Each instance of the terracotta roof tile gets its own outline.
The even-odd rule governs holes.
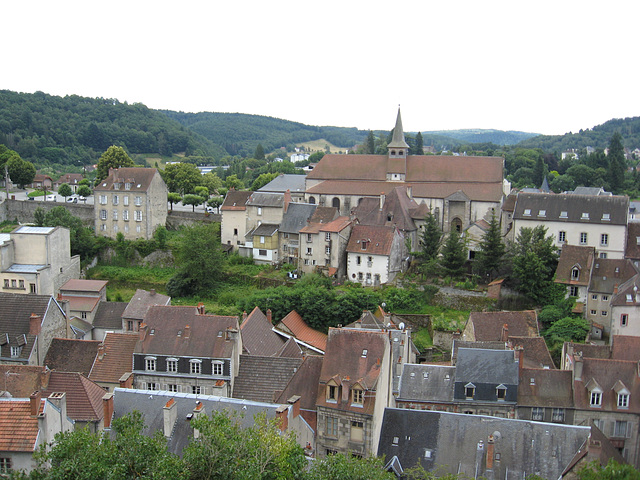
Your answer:
[[[61,292],[66,291],[79,291],[99,293],[104,289],[109,282],[101,280],[77,279],[69,279],[60,289]]]
[[[595,257],[595,247],[569,245],[565,244],[562,248],[555,274],[555,282],[570,285],[589,286],[591,271]],[[578,269],[578,276],[575,280],[571,275],[574,267]]]
[[[53,393],[58,392],[65,392],[67,405],[67,413],[70,418],[76,421],[99,421],[103,419],[104,415],[102,398],[105,394],[105,390],[95,383],[79,373],[59,372],[51,372],[48,388],[42,391],[42,396],[48,396]]]
[[[326,349],[327,335],[308,326],[299,314],[294,310],[293,310],[283,318],[276,328],[280,329],[292,335],[297,339],[318,349],[324,352]]]
[[[626,244],[625,257],[634,260],[640,260],[640,222],[628,222],[627,227],[627,235]]]
[[[69,311],[78,311],[91,312],[98,307],[97,305],[101,298],[97,297],[75,296],[65,295],[61,295],[57,298],[60,300],[67,301],[69,304]]]
[[[13,452],[30,452],[34,451],[39,432],[38,423],[38,417],[30,415],[30,400],[23,400],[0,399],[0,451]],[[41,399],[41,405],[40,409],[44,408],[45,401]]]
[[[528,311],[488,312],[473,312],[471,313],[465,329],[465,335],[470,327],[472,329],[476,341],[498,341],[503,340],[503,328],[506,323],[508,330],[508,336],[527,337],[539,336],[539,331],[536,312],[532,310]]]
[[[573,407],[572,382],[572,372],[568,370],[554,370],[538,368],[526,368],[520,369],[520,379],[518,389],[518,404],[524,406],[567,408]]]
[[[118,383],[122,375],[133,371],[133,355],[138,339],[138,335],[117,333],[107,333],[103,341],[104,349],[104,356],[98,355],[88,377],[95,382],[110,383]]]
[[[590,410],[590,393],[586,385],[595,380],[602,390],[601,406],[597,411],[617,411],[617,395],[614,387],[620,380],[630,392],[628,409],[624,409],[624,413],[640,413],[640,378],[638,374],[638,363],[634,361],[615,360],[591,358],[583,358],[583,367],[581,380],[574,380],[574,399],[576,408]]]
[[[524,366],[531,368],[543,368],[554,369],[556,368],[545,341],[543,337],[525,337],[509,336],[509,341],[513,348],[522,347],[524,352]]]
[[[49,380],[50,372],[43,366],[19,365],[0,365],[0,378],[2,378],[2,383],[0,383],[0,388],[10,393],[13,398],[28,398],[33,392],[41,390],[47,386]]]
[[[354,225],[346,250],[348,252],[359,252],[363,254],[386,255],[390,254],[394,238],[395,227],[387,226]],[[366,243],[366,248],[362,249],[364,240]]]
[[[640,337],[630,336],[614,335],[612,339],[611,350],[611,358],[617,360],[640,361]]]

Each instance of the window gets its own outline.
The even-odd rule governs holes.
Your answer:
[[[622,393],[622,392],[617,395],[617,407],[620,408],[628,408],[629,404],[629,394],[627,393]]]
[[[264,236],[260,236],[260,244],[264,244],[265,242],[265,238]]]
[[[142,221],[142,211],[140,210],[135,210],[134,213],[135,217],[135,221],[140,222]]]
[[[11,346],[11,358],[15,358],[19,357],[21,353],[22,347],[18,346]]]
[[[602,221],[610,221],[610,213],[603,213],[602,217]]]
[[[598,295],[596,294],[592,294],[591,298],[593,299],[591,300],[596,300],[598,299]]]
[[[114,205],[118,205],[119,203],[119,196],[117,195],[113,195],[112,198],[112,204]]]
[[[532,410],[532,415],[531,419],[535,421],[543,421],[544,419],[544,408],[538,407],[533,407]]]
[[[592,390],[590,394],[590,406],[593,407],[599,407],[601,406],[602,394],[599,390]]]
[[[364,276],[362,272],[358,272],[358,280],[361,281],[364,279]]]
[[[591,309],[590,312],[591,315],[597,315],[597,311],[593,309]]]
[[[122,216],[124,221],[129,221],[129,211],[127,210],[125,210],[121,213],[123,214]]]
[[[190,373],[193,374],[200,374],[201,372],[201,361],[199,360],[190,360]]]
[[[100,209],[100,219],[104,221],[105,220],[107,220],[107,211],[106,209],[102,209],[101,211]]]
[[[575,267],[574,267],[571,272],[571,280],[578,280],[579,278],[580,272],[579,268]]]
[[[107,228],[106,224],[102,223],[104,224],[101,224],[101,231],[106,231],[107,229]]]
[[[621,314],[620,321],[621,328],[622,327],[626,327],[628,324],[628,314],[624,313],[626,314]]]
[[[17,287],[17,280],[15,279],[11,279],[11,288],[16,289]]]
[[[329,436],[338,436],[338,421],[337,417],[326,417],[326,425],[325,434]]]
[[[151,390],[154,391],[158,390],[157,384],[154,382],[150,382],[146,384],[147,386],[147,390]]]
[[[600,252],[599,254],[599,258],[602,259],[606,259],[607,257],[607,253],[605,252]]]
[[[118,210],[113,210],[113,220],[117,221],[118,219]]]
[[[145,370],[148,371],[156,371],[156,358],[154,357],[146,357],[145,360]]]
[[[4,288],[10,288],[10,286],[9,279],[4,279]]]
[[[608,301],[608,295],[602,295],[602,301]]]
[[[587,213],[583,212],[581,216],[581,219],[584,220],[589,220],[589,213]]]
[[[633,302],[633,298],[632,294],[626,294],[626,301],[627,303],[631,303]]]
[[[32,294],[36,294],[36,284],[32,283],[30,283],[30,293]]]
[[[325,235],[325,241],[331,241],[331,234],[330,232],[326,232]]]
[[[465,385],[465,397],[468,399],[473,399],[475,392],[475,385],[468,383],[469,384]]]
[[[128,182],[126,182],[125,185],[125,190],[130,190],[132,186],[132,183]]]
[[[167,386],[167,390],[170,392],[179,392],[179,386],[176,384],[168,384]]]
[[[307,247],[306,252],[307,255],[312,255],[312,249],[311,247]]]
[[[235,228],[234,229],[233,235],[236,236],[238,235],[238,230],[239,229]]]
[[[2,457],[4,458],[0,458],[0,473],[2,474],[6,474],[11,472],[12,466],[12,459],[7,457]]]
[[[120,188],[120,183],[115,183],[113,184],[114,190],[119,190]]]
[[[358,405],[363,405],[364,396],[364,392],[363,390],[358,388],[354,388],[352,391],[352,403]]]
[[[197,385],[192,385],[192,394],[194,394],[198,395],[202,393],[202,389],[201,386]]]
[[[337,399],[338,387],[335,385],[327,385],[326,396],[327,400],[335,402]]]
[[[569,295],[572,297],[578,297],[579,295],[579,287],[575,286],[570,286],[569,289]]]
[[[582,245],[586,245],[587,243],[588,237],[586,232],[581,232],[580,235],[580,244]]]
[[[325,253],[328,257],[331,253],[331,248],[330,246],[326,246],[325,249]]]
[[[601,235],[601,240],[600,242],[601,246],[608,246],[608,234],[604,233],[602,234]]]
[[[565,419],[565,410],[562,408],[553,408],[552,411],[552,422],[559,423],[564,423]]]
[[[559,231],[558,236],[558,242],[562,242],[561,243],[566,241],[566,232],[564,231]]]
[[[563,218],[564,219],[568,218],[568,212],[566,211],[561,211],[560,216],[559,218]]]
[[[351,421],[351,441],[354,442],[363,442],[363,422],[357,421]]]
[[[87,319],[87,313],[88,312],[84,311],[82,312],[81,313],[81,318],[83,319]]]
[[[357,256],[356,259],[356,263],[357,265],[361,265],[362,261],[361,260],[361,256]]]
[[[266,256],[267,254],[267,250],[265,249],[259,249],[259,256]]]
[[[213,363],[212,361],[212,373],[213,375],[222,376],[223,374],[223,363],[218,361],[214,361]]]
[[[167,366],[167,372],[172,372],[174,373],[178,371],[178,360],[174,358],[170,358],[166,360]]]
[[[500,400],[505,400],[506,398],[506,394],[507,388],[503,385],[499,385],[496,389],[497,399]]]
[[[607,316],[607,311],[603,310],[601,312],[601,316]]]
[[[106,205],[107,203],[107,196],[105,195],[100,195],[99,199],[99,203],[102,205]]]
[[[628,426],[628,422],[626,421],[620,421],[616,420],[614,426],[614,430],[613,437],[624,438],[628,437],[627,436]]]
[[[524,216],[531,216],[531,209],[524,209],[523,217]]]
[[[134,325],[132,320],[127,320],[127,326],[126,324],[127,331],[133,331],[134,329]]]
[[[136,206],[141,206],[142,204],[142,198],[141,196],[137,196],[134,198],[134,202]]]
[[[539,210],[538,215],[540,217],[546,217],[546,210]]]
[[[129,204],[129,197],[130,196],[127,195],[123,196],[123,204],[124,206],[128,206]]]
[[[24,290],[25,286],[24,280],[19,280],[19,288]],[[85,318],[84,316],[83,318]]]

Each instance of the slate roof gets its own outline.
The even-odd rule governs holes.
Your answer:
[[[282,222],[280,223],[279,232],[284,233],[289,233],[298,234],[301,228],[307,225],[307,221],[316,209],[317,205],[313,204],[297,203],[290,203],[286,212],[284,213]]]
[[[302,358],[276,357],[266,357],[250,355],[241,355],[238,374],[235,380],[232,397],[236,398],[264,402],[273,402],[285,388],[302,363]]]
[[[286,174],[280,174],[270,182],[257,190],[260,192],[275,192],[284,193],[288,189],[292,193],[304,193],[305,189],[305,185],[306,175]]]
[[[296,339],[324,352],[326,349],[327,335],[312,328],[307,325],[299,314],[294,310],[293,310],[283,318],[276,327],[275,329],[291,335]]]
[[[299,358],[303,358],[303,353],[300,347],[293,337],[290,337],[285,343],[281,349],[276,356],[278,357]]]
[[[595,247],[579,246],[565,244],[562,248],[555,274],[554,282],[570,285],[588,286],[589,284],[591,270],[595,259]],[[579,275],[577,280],[572,279],[572,271],[574,267],[579,268]]]
[[[596,358],[607,359],[611,357],[610,345],[599,345],[578,343],[568,342],[564,342],[563,350],[573,354],[581,354],[585,358]]]
[[[284,206],[285,195],[281,193],[273,193],[261,192],[253,192],[248,198],[246,202],[246,206],[253,206],[270,207],[283,208]]]
[[[44,363],[49,369],[64,372],[79,372],[88,377],[97,354],[101,341],[54,338],[44,359]]]
[[[594,267],[591,272],[591,279],[589,287],[589,292],[611,294],[614,292],[615,287],[627,281],[639,272],[629,259],[595,259]]]
[[[39,433],[38,422],[38,416],[31,416],[30,405],[30,399],[10,399],[0,398],[0,451],[7,452],[33,452],[35,448]],[[41,400],[40,413],[45,409],[45,401]]]
[[[605,359],[583,358],[583,367],[581,380],[574,380],[574,400],[576,408],[590,410],[590,393],[586,386],[594,380],[602,388],[602,404],[598,411],[618,411],[617,404],[617,396],[614,386],[620,381],[630,392],[628,409],[621,410],[627,413],[640,413],[640,378],[638,374],[638,362],[632,361]]]
[[[276,400],[277,403],[284,404],[291,397],[297,395],[301,397],[300,402],[300,408],[305,410],[316,411],[316,398],[318,390],[318,386],[324,357],[317,355],[307,355],[304,359]]]
[[[627,226],[627,234],[625,248],[625,258],[633,260],[640,260],[640,222],[629,222]]]
[[[386,226],[354,225],[346,250],[348,252],[361,253],[364,255],[381,255],[386,256],[390,255],[393,243],[395,230],[394,227]],[[362,240],[368,241],[366,250],[362,248]]]
[[[181,357],[189,356],[207,358],[231,358],[235,342],[225,338],[225,331],[229,329],[238,329],[238,321],[236,317],[207,315],[199,314],[196,307],[178,306],[153,306],[148,309],[143,322],[147,325],[146,333],[141,335],[141,339],[136,346],[135,353],[147,354],[170,355]]]
[[[519,367],[513,350],[470,349],[464,348],[459,348],[458,352],[455,371],[455,382],[467,382],[493,384],[517,385]]]
[[[271,224],[263,223],[258,225],[254,230],[250,232],[250,235],[255,236],[261,236],[270,237],[277,233],[279,228],[279,224]]]
[[[94,328],[113,329],[118,330],[122,330],[122,316],[128,304],[127,302],[109,302],[101,301],[98,306],[95,314],[93,324]]]
[[[136,192],[146,192],[150,186],[155,175],[159,175],[158,169],[152,168],[127,167],[122,167],[112,172],[109,176],[94,187],[94,191],[114,191],[114,183],[132,183],[130,190],[126,190],[123,184],[118,191],[135,193]]]
[[[421,364],[413,364],[405,363],[403,367],[402,373],[399,385],[399,393],[396,401],[415,402],[453,402],[454,394],[454,383],[456,367],[448,366]]]
[[[561,473],[588,438],[590,427],[571,426],[556,424],[442,412],[386,408],[384,415],[377,455],[390,459],[396,455],[405,470],[419,464],[429,472],[437,471],[439,475],[460,473],[463,477],[477,478],[484,476],[491,478],[524,478],[534,473],[544,478],[559,478]],[[487,472],[486,457],[490,435],[494,435],[494,454],[500,454],[499,460],[493,462],[493,472]]]
[[[364,198],[354,210],[354,215],[358,220],[361,225],[395,225],[400,229],[406,231],[413,231],[417,229],[412,217],[412,211],[416,211],[419,207],[415,200],[408,197],[408,186],[397,186],[385,198],[382,208],[380,208],[380,200],[376,198]]]
[[[229,190],[226,195],[223,203],[220,208],[221,211],[241,211],[246,210],[246,202],[253,192],[251,191],[241,191]]]
[[[81,291],[86,292],[90,292],[98,294],[107,286],[108,282],[100,280],[78,279],[69,279],[60,289],[61,292],[68,291],[80,292]]]
[[[471,328],[476,341],[498,341],[503,340],[503,328],[506,323],[508,330],[508,336],[539,336],[539,332],[536,312],[532,310],[527,311],[487,312],[472,312],[469,317],[465,331],[466,334],[467,328]]]
[[[165,295],[160,294],[154,291],[148,291],[140,289],[137,289],[135,293],[129,302],[122,315],[123,318],[141,320],[145,317],[147,311],[150,306],[159,305],[170,305],[171,298]]]
[[[453,339],[451,362],[454,366],[456,363],[458,351],[461,348],[490,349],[497,350],[503,350],[507,349],[507,343],[504,341],[487,341],[483,342],[477,341],[468,341],[457,339]]]
[[[102,420],[104,416],[103,404],[102,399],[105,393],[104,389],[80,373],[62,372],[51,372],[48,385],[46,389],[42,391],[42,395],[47,397],[53,393],[58,392],[66,392],[67,414],[71,419],[77,421],[91,421],[98,422]]]
[[[138,339],[138,335],[115,333],[107,333],[103,341],[104,349],[104,355],[96,357],[94,364],[88,377],[95,382],[112,383],[118,383],[123,374],[133,371],[133,355]]]
[[[234,412],[238,415],[239,423],[245,427],[253,425],[255,416],[264,412],[267,419],[274,419],[279,405],[268,403],[255,402],[230,398],[161,391],[151,391],[115,388],[114,393],[114,418],[119,418],[135,410],[139,411],[143,414],[144,422],[143,434],[151,436],[158,431],[163,432],[164,424],[164,413],[163,408],[172,398],[175,403],[177,410],[177,419],[167,443],[168,451],[181,456],[184,447],[188,444],[192,437],[193,429],[189,423],[187,415],[193,412],[197,402],[202,402],[204,414],[210,414],[215,411],[223,411]]]
[[[515,204],[514,219],[525,220],[548,221],[567,223],[571,222],[578,223],[608,225],[627,225],[629,199],[625,196],[602,196],[567,194],[519,193]],[[583,213],[588,213],[588,219],[583,219]],[[539,211],[545,211],[544,217],[539,215]],[[530,210],[530,215],[525,215],[525,209]],[[561,212],[566,212],[566,218],[561,217]],[[609,214],[609,219],[606,219],[605,214]]]
[[[243,352],[250,355],[267,356],[274,356],[278,354],[282,348],[285,342],[283,338],[272,330],[273,326],[259,308],[255,307],[253,311],[242,321],[240,328],[243,345]]]
[[[566,370],[535,368],[528,368],[526,367],[520,370],[520,381],[518,387],[518,406],[562,408],[573,408],[572,378],[572,371]]]

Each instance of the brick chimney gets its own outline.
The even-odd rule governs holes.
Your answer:
[[[205,308],[204,303],[201,302],[197,304],[197,311],[198,315],[204,315],[205,313]]]
[[[243,311],[242,317],[243,321],[247,318],[248,315],[246,311],[247,310]]]
[[[195,408],[194,409],[192,414],[192,418],[194,419],[198,418],[199,415],[206,415],[205,411],[204,406],[202,402],[198,401]],[[194,428],[194,439],[198,439],[200,434],[198,429]]]
[[[128,389],[133,388],[133,382],[134,376],[132,372],[126,372],[120,377],[119,382],[119,387],[122,388],[126,388]]]
[[[41,395],[40,391],[36,391],[30,395],[30,415],[33,416],[37,416],[39,413],[41,402]]]
[[[163,408],[163,428],[164,436],[168,438],[170,437],[174,426],[177,419],[177,405],[174,399],[172,397],[166,404]]]
[[[573,358],[574,358],[574,366],[573,370],[574,376],[574,380],[578,381],[582,381],[583,359],[582,354],[580,353],[576,353]]]
[[[300,413],[300,401],[301,397],[298,395],[296,395],[289,398],[287,402],[291,405],[292,405],[292,418],[297,418]]]
[[[276,418],[279,423],[279,427],[282,432],[286,431],[288,427],[288,414],[289,408],[285,405],[280,405],[276,410]]]
[[[524,348],[521,346],[517,346],[514,348],[515,358],[519,365],[519,372],[521,372],[524,367]]]
[[[494,452],[494,437],[491,433],[488,438],[487,446],[486,459],[486,469],[489,470],[493,470]]]
[[[501,335],[501,341],[506,342],[507,342],[508,339],[508,335],[509,331],[508,324],[504,323],[506,324],[503,324]]]
[[[141,323],[139,327],[139,337],[140,341],[144,341],[146,337],[148,329],[148,325],[145,323]]]
[[[183,335],[185,339],[189,339],[190,337],[190,326],[188,325],[186,325],[184,331],[184,335]]]
[[[267,319],[271,324],[272,320],[272,311],[269,309],[267,309],[266,316]]]
[[[40,316],[35,314],[36,313],[32,313],[29,320],[29,334],[32,335],[39,335],[41,330],[41,320],[42,320]]]
[[[103,360],[105,353],[105,348],[104,344],[100,344],[98,348],[98,350],[97,355],[99,360]]]
[[[103,403],[104,417],[104,429],[110,428],[111,423],[114,411],[113,400],[113,393],[106,393],[102,398]]]
[[[288,207],[288,205],[292,202],[290,189],[287,189],[285,193],[284,194],[284,211],[286,214]]]

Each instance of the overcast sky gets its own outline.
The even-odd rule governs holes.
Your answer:
[[[310,124],[391,130],[400,104],[405,132],[470,128],[514,130],[548,134],[562,134],[599,125],[612,118],[640,116],[639,65],[638,61],[640,0],[597,2],[587,0],[429,1],[305,1],[220,1],[43,1],[11,0],[1,3],[3,64],[0,90],[112,98],[153,108],[192,112],[208,111],[259,114]]]

